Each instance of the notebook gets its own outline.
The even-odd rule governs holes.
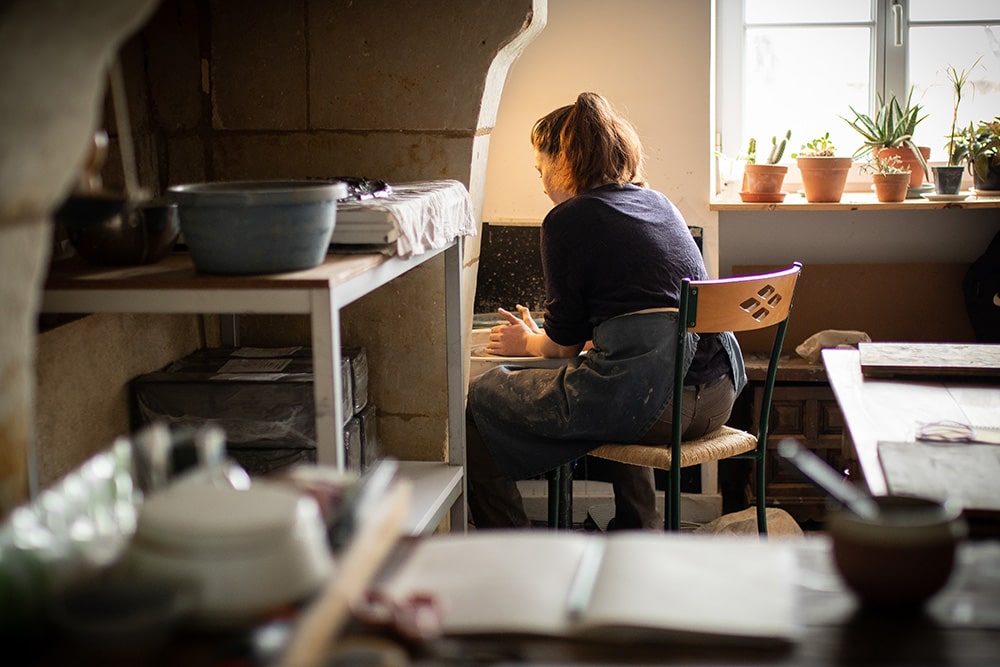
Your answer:
[[[430,594],[440,604],[444,636],[480,636],[503,635],[570,637],[592,640],[700,643],[739,642],[750,644],[788,644],[797,634],[794,554],[786,546],[741,537],[699,536],[628,531],[611,535],[565,532],[491,531],[463,535],[435,534],[419,541],[404,562],[378,585],[381,592],[400,602],[413,594]]]

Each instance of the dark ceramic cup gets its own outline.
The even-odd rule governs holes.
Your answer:
[[[958,543],[967,535],[968,528],[958,506],[922,498],[901,496],[884,496],[875,498],[880,510],[877,520],[865,520],[844,508],[831,511],[828,528],[832,540],[835,565],[845,583],[865,606],[887,608],[919,608],[946,585],[952,573]]]

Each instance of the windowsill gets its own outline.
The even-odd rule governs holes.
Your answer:
[[[966,200],[954,201],[931,201],[922,197],[909,199],[896,203],[888,203],[878,202],[874,193],[847,192],[843,195],[840,202],[818,203],[809,203],[802,195],[789,193],[783,203],[746,203],[738,201],[724,201],[714,200],[709,203],[709,211],[752,211],[771,210],[848,211],[867,210],[878,211],[901,210],[970,209],[981,209],[1000,208],[1000,197],[982,197],[971,195]]]

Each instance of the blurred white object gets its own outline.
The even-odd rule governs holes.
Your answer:
[[[193,615],[197,621],[210,626],[230,626],[253,622],[277,607],[304,599],[317,590],[333,571],[333,560],[327,544],[325,525],[316,499],[298,492],[285,483],[255,480],[249,488],[239,489],[197,472],[181,478],[146,499],[139,517],[135,536],[123,564],[129,575],[140,580],[168,582],[191,588],[195,599]]]
[[[822,350],[828,348],[845,348],[849,347],[856,348],[859,342],[871,342],[870,336],[865,332],[861,331],[828,329],[815,333],[796,347],[796,353],[802,358],[812,363],[819,363]]]

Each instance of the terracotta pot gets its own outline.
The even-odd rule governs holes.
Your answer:
[[[787,167],[782,165],[762,164],[746,164],[744,172],[745,191],[757,194],[780,194],[784,178],[787,172]]]
[[[875,186],[878,201],[883,202],[900,202],[905,200],[907,192],[910,186],[910,174],[901,173],[899,174],[873,174],[873,182]]]
[[[919,160],[913,151],[909,147],[901,146],[902,147],[884,148],[877,149],[877,155],[886,156],[890,156],[894,155],[899,156],[902,164],[908,167],[911,173],[910,176],[909,187],[914,188],[920,187],[926,177],[929,181],[930,175],[925,173]],[[931,151],[930,147],[919,147],[920,152],[924,158],[925,163],[929,158]]]
[[[853,162],[851,158],[847,157],[817,156],[801,156],[796,159],[801,174],[806,198],[808,202],[839,202],[845,188],[848,175]]]

